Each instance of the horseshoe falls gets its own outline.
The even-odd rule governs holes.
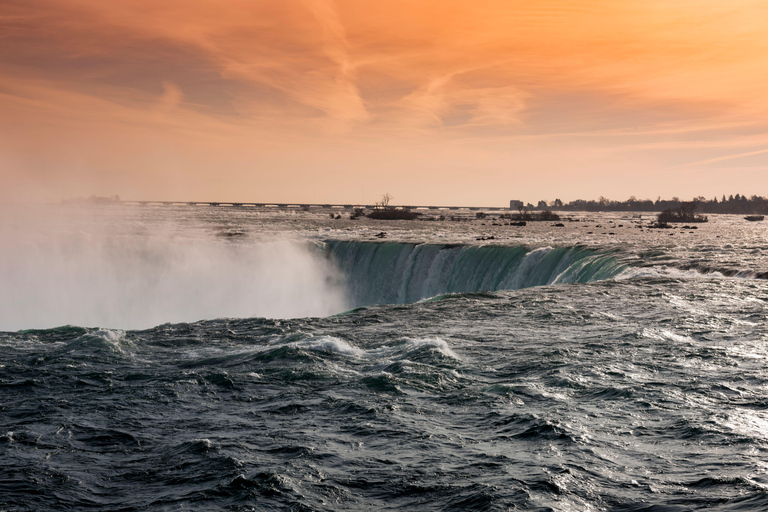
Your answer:
[[[458,293],[507,290],[562,283],[583,283],[612,278],[625,268],[618,260],[610,255],[580,247],[542,248],[531,250],[525,247],[487,246],[466,246],[402,243],[380,243],[345,241],[328,241],[327,245],[331,259],[347,277],[348,292],[354,305],[389,304],[403,304],[448,293]]]
[[[695,229],[648,229],[651,219],[620,213],[576,213],[562,227],[543,222],[518,227],[474,219],[474,212],[458,212],[464,221],[389,221],[330,219],[323,213],[240,208],[107,206],[91,207],[3,207],[0,220],[0,511],[340,510],[727,511],[768,509],[768,245],[768,227],[719,214]]]

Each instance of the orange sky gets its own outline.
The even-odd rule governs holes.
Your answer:
[[[452,204],[503,205],[515,197],[528,201],[607,197],[616,199],[733,194],[768,194],[768,3],[763,0],[605,0],[499,0],[227,0],[3,0],[0,9],[0,194],[54,200],[73,196],[119,194],[125,199],[339,202],[374,202],[387,191],[398,204]]]

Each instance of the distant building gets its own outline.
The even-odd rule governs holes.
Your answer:
[[[522,207],[524,206],[524,202],[519,200],[510,200],[510,204],[509,208],[513,210],[517,210]]]

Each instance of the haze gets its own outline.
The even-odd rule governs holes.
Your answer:
[[[388,191],[398,204],[506,205],[509,200],[651,197],[768,193],[765,170],[768,160],[768,4],[762,1],[648,0],[637,1],[397,0],[213,1],[5,0],[0,7],[0,193],[4,200],[57,200],[72,196],[120,194],[124,199],[337,202],[372,202]]]

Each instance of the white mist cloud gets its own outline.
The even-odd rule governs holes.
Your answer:
[[[327,260],[304,243],[277,240],[269,243],[242,243],[213,235],[201,236],[199,226],[185,226],[183,230],[169,225],[149,231],[131,224],[135,221],[107,220],[78,215],[80,208],[63,211],[64,221],[54,217],[61,209],[42,212],[40,207],[23,207],[5,211],[0,228],[0,330],[52,327],[66,324],[115,328],[146,328],[166,322],[182,322],[225,317],[257,317],[286,318],[329,315],[347,309],[345,293],[339,276]]]

